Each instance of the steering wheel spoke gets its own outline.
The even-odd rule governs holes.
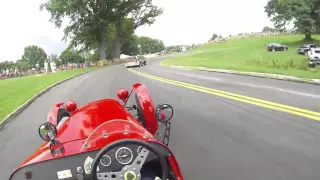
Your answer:
[[[162,179],[167,179],[168,173],[168,165],[166,161],[165,156],[162,155],[161,151],[156,148],[147,142],[139,140],[131,139],[126,139],[124,140],[120,140],[109,144],[100,150],[96,156],[93,162],[92,170],[91,171],[93,180],[125,180],[123,179],[130,180],[140,180],[143,175],[141,171],[143,166],[144,165],[149,154],[151,152],[159,159],[161,170],[162,176],[161,174]],[[128,144],[134,144],[142,147],[142,149],[132,163],[123,167],[121,171],[113,172],[97,172],[98,165],[102,157],[111,150]]]
[[[99,172],[101,173],[97,173],[97,179],[100,180],[122,180],[124,179],[122,174],[120,173],[122,172]]]
[[[131,166],[138,172],[140,172],[142,168],[142,167],[145,162],[150,151],[145,148],[141,148],[143,149],[141,151],[133,162]]]

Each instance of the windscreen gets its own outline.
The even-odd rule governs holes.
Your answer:
[[[136,124],[136,123],[129,120],[124,120],[118,119],[116,120],[111,120],[104,123],[99,126],[89,135],[84,144],[81,150],[82,151],[85,149],[89,149],[94,146],[95,146],[106,139],[110,139],[110,141],[114,141],[126,138],[130,138],[143,139],[148,140],[153,139],[153,135],[151,134],[145,129],[140,125]]]

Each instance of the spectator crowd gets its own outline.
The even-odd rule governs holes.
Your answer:
[[[25,76],[30,75],[41,74],[45,74],[46,72],[46,71],[45,67],[39,67],[39,65],[34,66],[36,67],[30,69],[26,69],[22,68],[20,69],[16,67],[4,69],[0,69],[0,74],[1,80],[12,78]],[[56,67],[56,71],[72,70],[73,69],[84,68],[89,67],[96,66],[96,63],[92,62],[87,62],[89,63],[71,63],[63,65],[58,66]],[[48,73],[52,72],[50,66],[48,66]]]

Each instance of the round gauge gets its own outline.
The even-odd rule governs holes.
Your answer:
[[[133,157],[133,153],[132,152],[129,148],[125,147],[120,147],[122,148],[119,148],[116,152],[115,156],[117,160],[119,163],[124,165],[128,164],[132,161]]]
[[[142,149],[142,146],[139,146],[137,150],[137,153],[140,153]]]
[[[104,166],[109,166],[111,164],[111,160],[110,156],[106,155],[105,155],[100,159],[100,163]]]

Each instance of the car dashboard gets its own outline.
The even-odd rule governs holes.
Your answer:
[[[93,164],[94,159],[99,151],[99,150],[68,156],[61,158],[50,160],[29,165],[23,167],[19,169],[12,175],[11,180],[21,180],[25,179],[40,180],[46,179],[47,180],[55,180],[59,179],[70,180],[92,180],[91,172],[91,168]],[[120,146],[113,149],[106,153],[100,160],[97,170],[99,172],[116,172],[121,170],[125,166],[131,164],[138,155],[139,151],[141,151],[143,147],[131,144],[126,146]],[[155,148],[162,150],[161,151],[165,157],[168,157],[170,153],[166,148],[159,144],[149,142],[153,145],[158,147]],[[158,159],[151,151],[146,160],[145,165]]]

